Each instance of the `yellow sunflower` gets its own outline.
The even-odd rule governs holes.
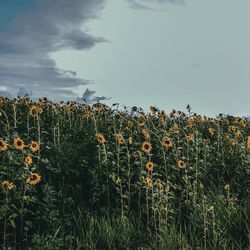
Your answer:
[[[162,145],[166,148],[170,148],[172,145],[172,143],[170,139],[171,138],[165,137],[162,139]]]
[[[186,136],[186,140],[189,141],[193,141],[193,134],[190,134]]]
[[[153,182],[151,178],[150,177],[146,177],[146,180],[148,187],[152,187],[153,186]]]
[[[215,129],[210,127],[211,128],[208,128],[209,133],[212,135],[214,134]]]
[[[229,190],[230,186],[229,184],[225,184],[224,186],[224,190]]]
[[[16,149],[23,150],[25,146],[23,140],[19,137],[18,137],[14,139],[14,145]]]
[[[184,169],[185,167],[185,162],[181,160],[178,161],[178,166],[180,169]]]
[[[39,151],[40,147],[38,143],[39,142],[33,141],[31,141],[30,146],[30,148],[32,152],[36,152]]]
[[[39,111],[38,112],[38,107],[36,105],[32,105],[30,108],[29,113],[29,115],[34,117],[38,115]]]
[[[115,136],[117,141],[118,141],[119,144],[124,144],[125,142],[125,141],[124,137],[120,134],[116,134]]]
[[[142,132],[146,141],[147,140],[151,137],[150,136],[149,132],[145,129],[143,129]]]
[[[0,143],[0,151],[6,151],[8,147],[7,143],[3,140],[1,138]]]
[[[31,185],[35,185],[39,183],[41,180],[41,176],[39,174],[35,173],[31,173],[31,176],[27,178],[26,183]]]
[[[128,143],[131,145],[133,142],[133,138],[130,136],[128,139]]]
[[[25,158],[25,162],[29,164],[29,165],[32,164],[33,161],[31,156],[29,155]]]
[[[138,123],[137,124],[139,127],[144,126],[144,122],[140,120],[136,122]]]
[[[2,183],[3,187],[8,188],[6,189],[11,190],[15,188],[15,185],[14,184],[9,182],[10,181],[4,180]]]
[[[146,167],[148,171],[153,171],[154,166],[153,162],[149,161],[148,163],[147,161]]]
[[[250,136],[248,136],[247,139],[247,148],[250,148]]]
[[[97,133],[96,136],[97,139],[100,144],[104,144],[106,140],[105,140],[104,136],[100,133]]]
[[[145,141],[145,143],[144,141],[141,147],[142,151],[144,151],[146,153],[150,153],[152,149],[152,146],[150,142]]]

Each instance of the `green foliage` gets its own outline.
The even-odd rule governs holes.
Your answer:
[[[81,105],[71,102],[58,104],[49,101],[45,98],[36,102],[24,98],[13,100],[0,97],[0,248],[41,249],[246,249],[250,247],[250,122],[240,118],[221,115],[214,119],[192,113],[189,108],[187,113],[173,111],[168,115],[154,107],[146,114],[139,108],[119,110],[115,106],[109,107],[103,104]],[[145,166],[149,161],[153,164],[151,170]],[[38,144],[37,148],[32,148],[32,141]],[[21,139],[21,146],[14,140]],[[145,148],[145,142],[153,148]]]

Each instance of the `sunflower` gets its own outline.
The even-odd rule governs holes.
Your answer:
[[[245,120],[240,120],[240,124],[242,127],[246,127],[247,123]]]
[[[36,105],[32,105],[29,111],[29,115],[34,117],[38,115],[39,111],[37,106]]]
[[[133,138],[130,136],[128,139],[128,143],[131,145],[133,142]]]
[[[43,113],[43,109],[40,107],[37,108],[39,114]]]
[[[40,147],[38,143],[39,142],[33,141],[31,141],[30,146],[30,148],[32,152],[36,152],[39,151]]]
[[[150,177],[146,177],[146,180],[148,187],[152,187],[153,186],[153,182],[151,178]]]
[[[0,151],[6,151],[8,147],[7,143],[3,140],[1,138],[0,143]]]
[[[140,120],[136,122],[138,123],[137,124],[139,127],[144,126],[144,122]]]
[[[149,161],[148,163],[147,161],[146,167],[148,171],[153,171],[154,166],[153,162]]]
[[[241,135],[241,133],[238,129],[235,133],[236,138],[237,137],[240,137]]]
[[[237,144],[236,140],[232,139],[229,140],[229,141],[232,146],[235,146]]]
[[[172,142],[171,141],[168,137],[164,137],[162,141],[162,145],[166,148],[170,148],[172,146]]]
[[[31,156],[29,155],[25,158],[25,162],[30,165],[30,163],[31,165],[33,161]]]
[[[225,184],[224,186],[224,190],[229,190],[230,186],[229,184]]]
[[[193,134],[190,134],[186,136],[186,140],[189,141],[193,141]]]
[[[189,119],[188,122],[189,129],[190,128],[192,128],[193,124],[193,120]]]
[[[97,133],[96,136],[97,139],[100,144],[104,144],[106,140],[105,140],[104,136],[100,133]]]
[[[23,150],[25,146],[23,140],[19,137],[18,137],[14,139],[14,145],[16,149]]]
[[[35,173],[31,173],[31,176],[27,178],[26,183],[31,185],[35,185],[39,183],[41,180],[41,176],[39,174]]]
[[[119,144],[124,144],[125,142],[125,141],[124,137],[120,134],[116,134],[115,136],[117,141],[118,141]]]
[[[141,147],[142,151],[144,151],[146,153],[150,153],[152,149],[152,146],[150,142],[145,141],[145,143],[144,141]]]
[[[15,188],[15,185],[14,184],[9,182],[10,181],[4,180],[2,183],[3,187],[8,188],[6,189],[11,190]]]
[[[150,135],[148,131],[144,129],[143,128],[142,132],[146,141],[147,140],[150,138]]]
[[[250,136],[248,136],[247,139],[247,148],[250,148]]]
[[[213,212],[214,210],[214,206],[212,205],[208,208],[208,212]]]
[[[132,126],[132,122],[130,121],[128,121],[127,124],[128,127],[131,127]]]
[[[214,134],[215,129],[210,127],[211,128],[208,128],[209,133],[212,135]]]
[[[185,162],[181,160],[179,160],[178,163],[178,167],[181,169],[185,168]]]

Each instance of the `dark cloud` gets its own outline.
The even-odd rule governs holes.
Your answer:
[[[104,0],[39,0],[38,5],[30,11],[23,13],[12,22],[8,30],[0,34],[0,86],[5,88],[5,91],[11,93],[18,93],[20,88],[33,92],[34,96],[45,96],[61,98],[74,95],[70,88],[91,83],[90,81],[77,78],[76,73],[72,71],[62,70],[57,68],[54,60],[50,58],[49,53],[65,49],[78,49],[76,50],[90,49],[98,43],[106,41],[103,38],[90,35],[80,29],[82,24],[93,18],[97,18],[98,13],[104,6]]]
[[[76,102],[83,104],[83,103],[86,104],[91,104],[102,101],[111,99],[103,96],[99,97],[93,95],[97,92],[93,91],[91,91],[87,88],[82,97],[78,97],[76,100]]]

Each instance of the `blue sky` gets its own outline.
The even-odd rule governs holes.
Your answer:
[[[30,10],[35,7],[38,2],[38,0],[24,0],[22,1],[18,0],[1,0],[0,7],[0,31],[2,32],[7,30],[10,23],[19,15],[28,10]]]
[[[195,0],[80,0],[48,0],[26,1],[15,1],[7,0],[0,3],[1,22],[0,31],[0,82],[0,90],[16,94],[21,88],[31,90],[35,98],[41,95],[56,99],[75,99],[82,96],[87,88],[93,91],[99,96],[113,97],[106,104],[118,103],[129,106],[137,105],[146,109],[152,104],[169,112],[172,108],[183,110],[189,103],[195,112],[213,116],[219,113],[227,113],[240,116],[249,114],[250,99],[248,97],[250,90],[250,55],[249,46],[250,42],[249,23],[250,1],[222,0],[218,1],[214,0],[205,1]],[[96,94],[90,91],[89,99]],[[8,7],[5,3],[12,3]]]

